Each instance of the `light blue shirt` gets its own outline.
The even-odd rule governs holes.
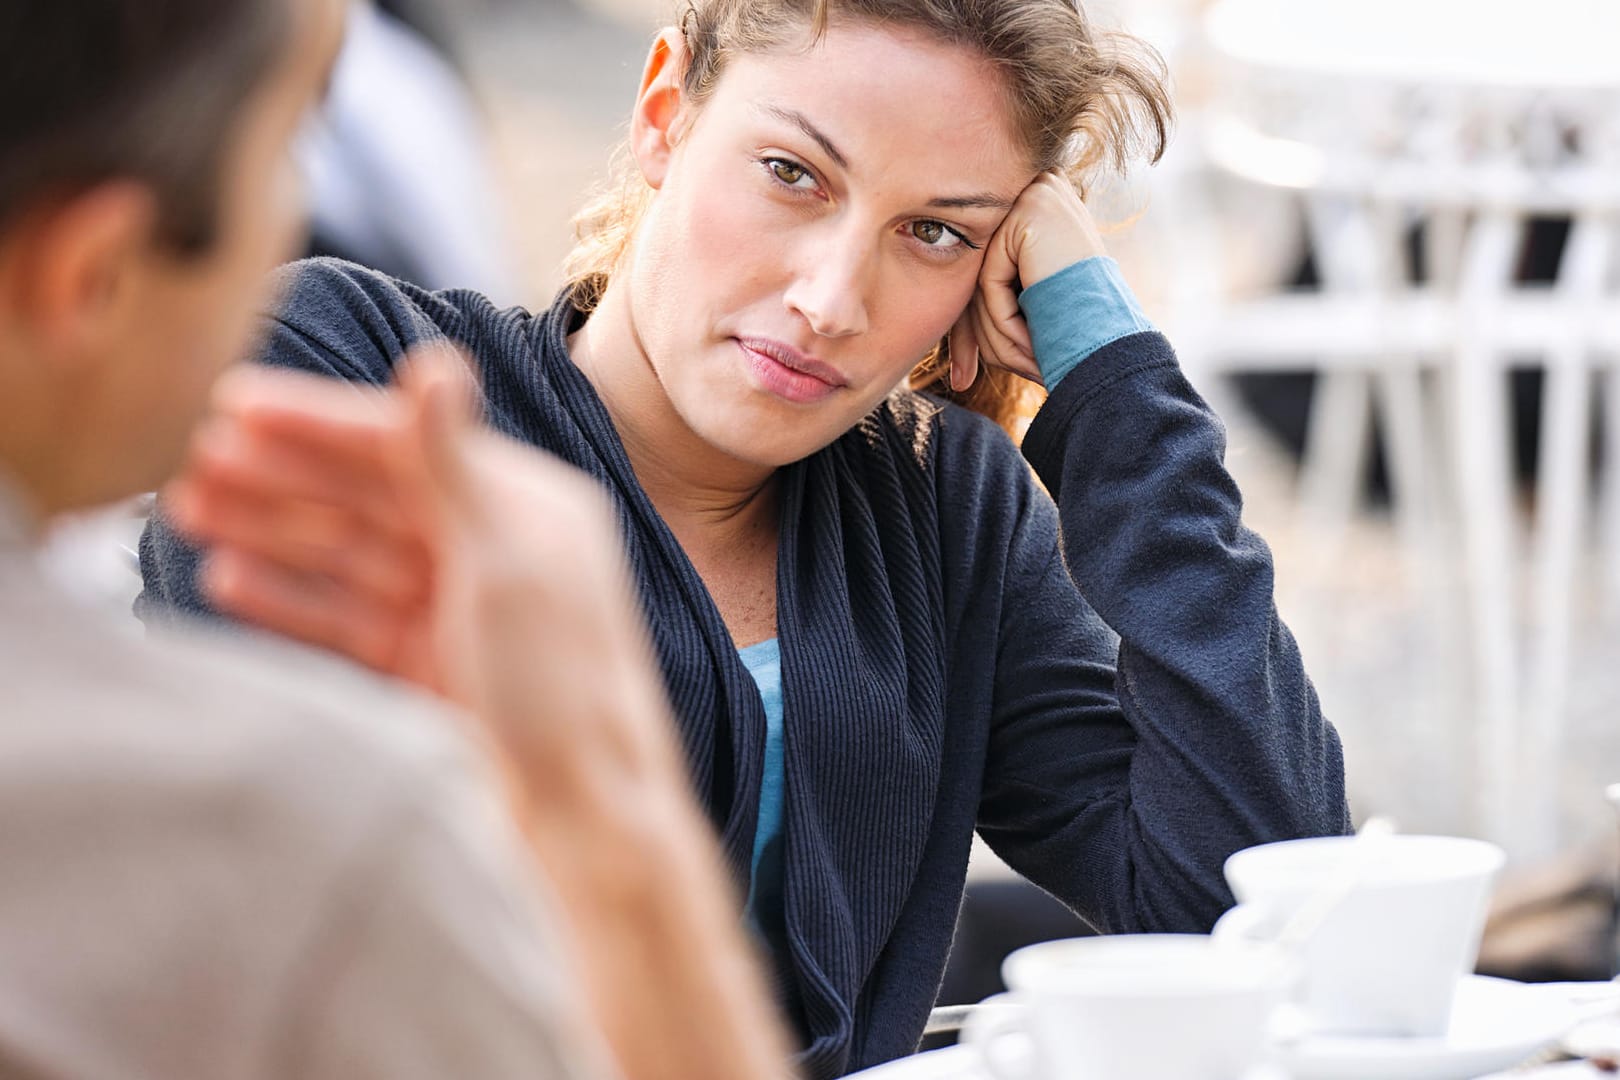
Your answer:
[[[1048,391],[1055,389],[1059,381],[1080,362],[1104,346],[1129,335],[1154,329],[1122,276],[1117,262],[1109,256],[1087,258],[1022,290],[1018,300],[1030,329],[1036,360]]]
[[[738,651],[759,689],[766,719],[766,738],[758,820],[751,862],[749,891],[745,907],[746,920],[774,947],[781,943],[784,932],[783,891],[783,814],[785,779],[784,758],[783,702],[779,642],[771,639]]]

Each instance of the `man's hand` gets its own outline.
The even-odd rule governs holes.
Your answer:
[[[417,484],[401,474],[421,465],[411,404],[402,393],[377,391],[301,374],[245,366],[224,376],[215,393],[216,414],[195,436],[185,473],[164,492],[164,510],[180,531],[208,547],[199,582],[216,606],[233,615],[443,693],[445,688],[432,647],[435,610],[433,553],[441,523],[423,512]]]
[[[397,389],[375,391],[294,373],[244,367],[221,382],[217,416],[196,440],[188,471],[167,493],[166,507],[178,528],[209,546],[202,582],[212,601],[232,614],[420,684],[489,720],[533,722],[538,706],[572,716],[589,707],[581,675],[618,686],[647,666],[648,653],[611,510],[599,489],[575,469],[481,428],[475,410],[476,389],[459,356],[442,347],[412,355],[401,364]]]
[[[423,685],[462,707],[494,749],[512,789],[514,810],[571,923],[583,987],[625,1076],[633,1080],[748,1079],[785,1073],[786,1041],[749,945],[707,821],[694,803],[609,503],[592,481],[554,459],[485,430],[478,424],[475,388],[460,357],[440,348],[404,361],[396,388],[382,392],[285,372],[244,368],[221,386],[218,416],[198,438],[187,474],[167,493],[167,509],[179,529],[211,546],[203,585],[221,609]]]

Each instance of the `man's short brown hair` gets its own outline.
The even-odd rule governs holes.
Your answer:
[[[111,179],[130,178],[148,185],[159,200],[161,239],[184,254],[203,251],[212,244],[224,146],[243,106],[289,44],[290,0],[5,0],[0,3],[0,229],[6,229],[22,209],[41,200],[67,197]]]

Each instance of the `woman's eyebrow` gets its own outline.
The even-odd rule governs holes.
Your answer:
[[[1006,211],[1011,209],[1014,200],[992,193],[978,193],[962,196],[940,197],[929,200],[927,206],[941,208],[985,208]]]
[[[809,118],[799,111],[768,104],[761,106],[763,111],[798,128],[808,137],[815,141],[840,169],[848,171],[850,167],[847,159],[830,138],[812,123]]]
[[[848,160],[831,139],[800,111],[772,104],[764,104],[758,107],[765,113],[797,128],[818,144],[821,148],[839,168],[849,172],[850,166]],[[927,203],[928,207],[947,209],[984,208],[1006,212],[1012,207],[1014,200],[991,192],[982,192],[959,196],[945,196],[932,199]]]

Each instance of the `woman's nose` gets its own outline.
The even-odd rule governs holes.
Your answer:
[[[868,329],[867,305],[869,292],[876,273],[874,253],[856,241],[845,240],[815,245],[806,252],[800,263],[801,267],[784,295],[784,306],[803,317],[817,336],[833,338],[860,334]]]

